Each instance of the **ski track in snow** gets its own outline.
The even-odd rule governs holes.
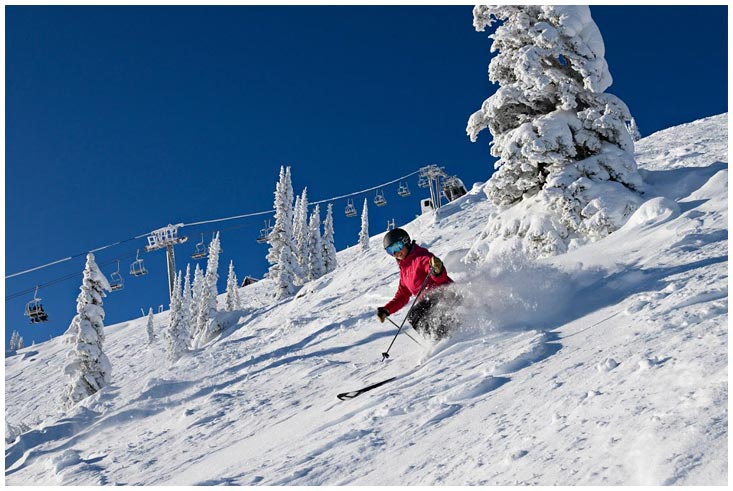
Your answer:
[[[6,483],[12,485],[554,485],[563,484],[616,485],[725,484],[727,478],[727,114],[664,130],[637,143],[637,157],[646,178],[648,200],[623,228],[608,238],[536,264],[470,266],[460,261],[483,228],[490,205],[478,184],[469,194],[441,209],[437,216],[421,216],[404,228],[444,260],[466,299],[460,312],[464,325],[448,340],[419,346],[400,334],[386,362],[379,361],[395,332],[393,325],[374,321],[374,309],[393,296],[398,278],[395,263],[381,251],[381,235],[375,236],[367,254],[352,248],[340,252],[338,270],[303,286],[293,299],[271,303],[266,279],[242,289],[243,310],[221,315],[227,328],[216,341],[183,357],[173,368],[165,367],[162,341],[146,345],[145,317],[109,327],[105,349],[113,365],[112,384],[64,415],[59,412],[65,349],[60,337],[6,357],[6,422],[25,429],[16,435],[6,427]],[[335,395],[395,376],[396,380],[349,401],[338,401]],[[154,316],[158,333],[169,320],[166,312]],[[399,324],[407,308],[392,317]]]

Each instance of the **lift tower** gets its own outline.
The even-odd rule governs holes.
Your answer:
[[[167,265],[169,289],[169,294],[172,301],[176,272],[175,265],[174,246],[186,242],[189,237],[178,237],[178,229],[184,225],[183,222],[175,225],[170,224],[165,227],[152,231],[147,238],[148,244],[145,249],[148,253],[160,249],[165,248],[167,252]]]

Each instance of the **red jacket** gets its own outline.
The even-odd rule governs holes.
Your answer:
[[[430,258],[435,256],[426,249],[414,243],[413,242],[412,249],[406,257],[402,260],[397,260],[400,271],[400,280],[398,289],[393,299],[383,307],[391,314],[394,314],[408,303],[411,296],[418,293],[430,270]],[[431,277],[426,284],[423,294],[427,291],[440,285],[448,284],[454,282],[447,274],[445,267],[438,277]]]

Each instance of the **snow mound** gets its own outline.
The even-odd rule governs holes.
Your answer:
[[[670,220],[676,217],[680,214],[680,207],[677,203],[670,199],[665,197],[657,197],[644,202],[628,220],[624,228],[647,227],[655,226]]]

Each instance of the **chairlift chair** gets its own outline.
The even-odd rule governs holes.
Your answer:
[[[357,215],[357,211],[355,207],[352,199],[348,199],[347,205],[345,209],[345,213],[347,217],[354,217]]]
[[[202,232],[201,237],[202,237],[201,242],[197,243],[195,247],[195,252],[190,257],[195,260],[201,259],[207,257],[208,253],[204,241],[204,235]]]
[[[270,220],[268,220],[264,223],[266,223],[266,227],[262,229],[261,228],[260,235],[257,239],[258,244],[259,243],[265,243],[269,240],[269,236],[273,229],[273,226],[270,225]]]
[[[411,193],[409,188],[407,184],[405,183],[400,182],[398,190],[398,195],[402,197],[406,197],[410,196]]]
[[[376,195],[374,199],[374,204],[377,206],[383,206],[387,204],[387,200],[385,198],[382,190],[381,189],[376,191]]]
[[[421,188],[428,188],[430,185],[429,180],[427,176],[421,175],[418,179],[418,187]]]
[[[137,252],[136,260],[131,263],[130,270],[130,274],[133,276],[140,276],[148,274],[148,270],[145,268],[143,260],[139,258],[139,248]]]
[[[24,315],[28,316],[31,324],[39,323],[48,321],[48,316],[44,310],[41,303],[41,298],[37,298],[37,294],[39,287],[37,286],[35,291],[33,300],[32,300],[26,304],[25,313]]]
[[[120,259],[117,260],[118,266],[117,271],[111,273],[110,287],[111,291],[118,291],[124,289],[124,280],[120,273]]]

